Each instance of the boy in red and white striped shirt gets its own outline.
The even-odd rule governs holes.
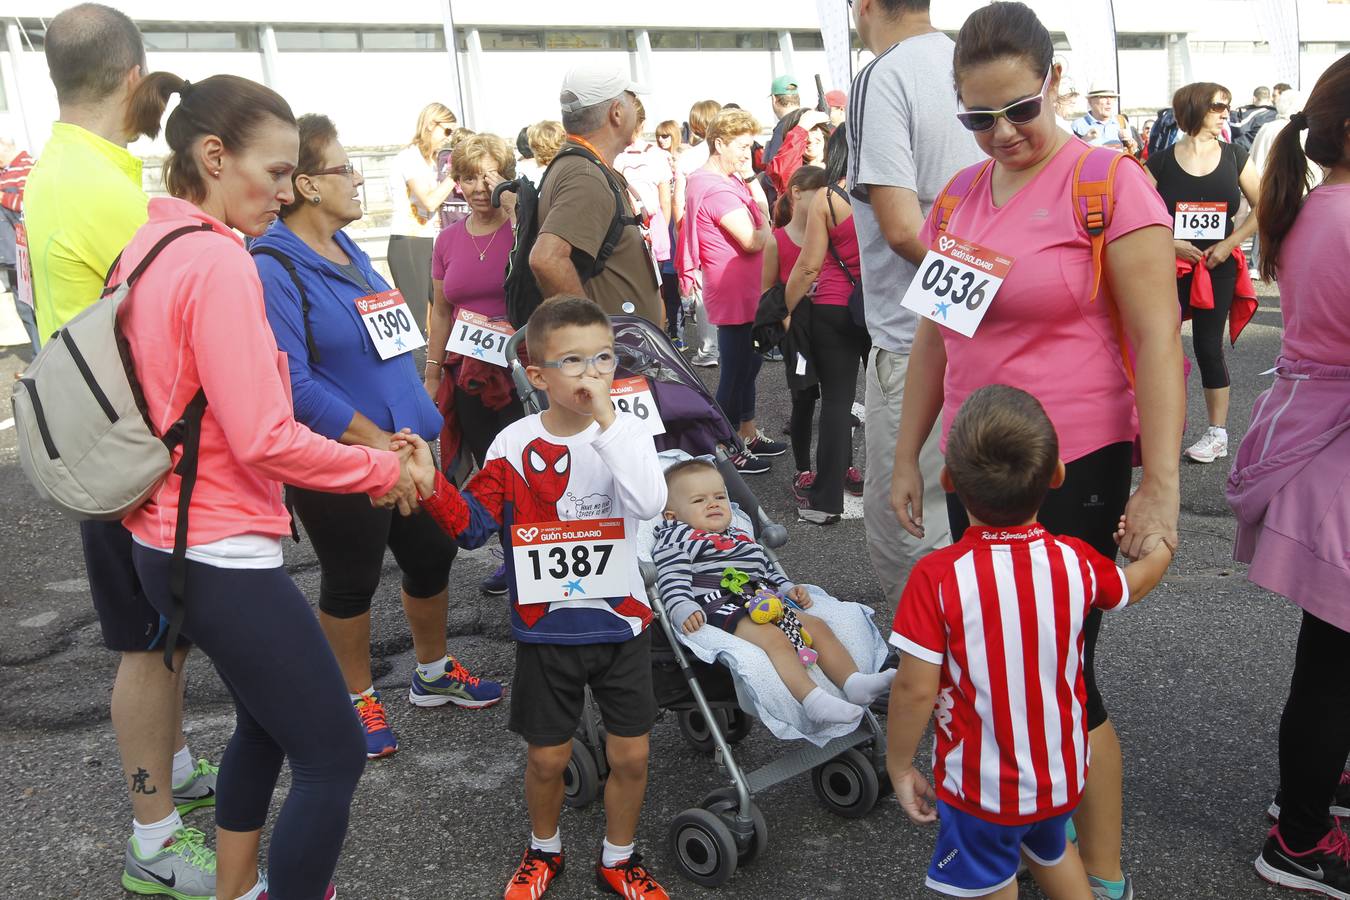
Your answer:
[[[1122,570],[1080,539],[1051,536],[1035,519],[1047,491],[1065,478],[1054,427],[1038,401],[1021,390],[994,384],[968,396],[949,434],[942,487],[957,493],[970,516],[971,526],[957,543],[929,554],[912,571],[899,605],[890,642],[904,652],[890,696],[887,765],[900,803],[914,822],[940,821],[938,841],[926,882],[931,889],[955,896],[1017,897],[1015,877],[1022,854],[1042,889],[1051,897],[1090,897],[1086,872],[1065,834],[1085,784],[1089,759],[1082,657],[1084,619],[1093,607],[1116,610],[1147,595],[1164,574],[1172,556],[1166,544]],[[935,720],[934,789],[911,764],[929,717]]]

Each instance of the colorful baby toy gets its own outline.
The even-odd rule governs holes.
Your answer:
[[[808,632],[803,626],[800,619],[780,594],[758,585],[752,595],[745,590],[751,579],[747,574],[730,566],[724,570],[721,585],[727,591],[743,598],[751,620],[757,624],[775,624],[789,639],[797,650],[799,658],[804,666],[810,667],[816,663],[818,654],[811,648],[812,640]]]

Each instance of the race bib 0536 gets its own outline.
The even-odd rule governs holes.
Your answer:
[[[973,335],[990,307],[1013,264],[1013,259],[977,244],[946,234],[939,234],[935,244],[922,261],[902,301],[903,306],[937,323],[968,337]]]

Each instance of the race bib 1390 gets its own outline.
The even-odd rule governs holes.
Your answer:
[[[392,290],[358,298],[354,301],[358,312],[368,331],[382,360],[386,360],[424,346],[425,340],[399,291]]]
[[[941,233],[923,261],[902,300],[902,306],[968,337],[973,335],[989,308],[1013,264],[1013,259],[969,241]]]
[[[545,522],[511,526],[510,530],[511,548],[518,604],[530,604],[626,597],[632,592],[630,577],[635,554],[626,536],[623,518]]]

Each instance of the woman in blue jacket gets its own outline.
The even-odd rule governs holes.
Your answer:
[[[437,438],[443,420],[421,385],[412,352],[422,339],[402,299],[374,269],[369,258],[342,229],[363,216],[359,193],[363,178],[353,167],[328,117],[307,114],[299,119],[300,151],[294,179],[295,201],[281,211],[281,218],[251,247],[264,289],[268,316],[279,348],[287,357],[296,419],[314,431],[341,442],[387,449],[391,434],[407,427],[429,441]],[[399,747],[372,679],[370,656],[370,604],[379,583],[386,546],[392,551],[402,572],[402,600],[419,662],[410,679],[409,702],[418,706],[488,707],[501,699],[501,684],[472,676],[447,650],[448,573],[457,548],[430,518],[420,512],[406,518],[372,507],[366,498],[287,487],[288,500],[313,543],[321,568],[320,622],[338,661],[366,733],[369,758],[391,755]]]

